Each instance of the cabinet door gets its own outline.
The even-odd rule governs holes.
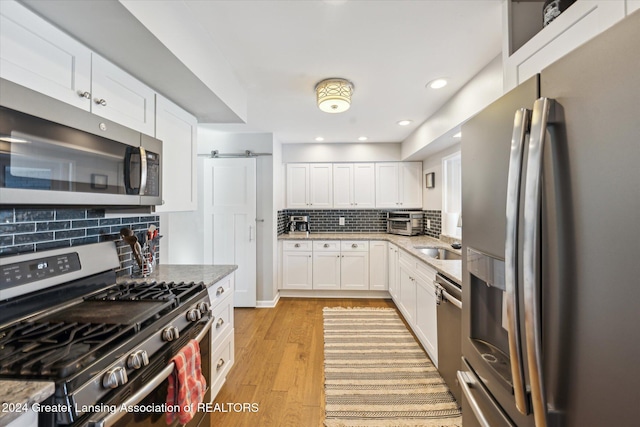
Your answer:
[[[399,288],[398,284],[399,280],[398,257],[398,250],[396,245],[389,244],[388,259],[389,259],[388,280],[388,284],[389,292],[393,300],[398,304],[399,302]]]
[[[305,251],[285,252],[283,254],[283,289],[312,289],[312,252]]]
[[[352,198],[355,208],[375,208],[375,167],[373,163],[357,163],[353,165],[353,194]]]
[[[342,252],[341,257],[341,289],[360,290],[365,290],[369,289],[369,256],[368,252]]]
[[[399,298],[401,311],[405,317],[405,319],[409,325],[413,328],[416,310],[416,286],[413,271],[400,261],[399,266],[399,281],[400,293]]]
[[[415,320],[416,326],[415,330],[416,334],[427,351],[432,360],[437,367],[438,362],[437,357],[437,305],[435,293],[435,288],[432,284],[419,277],[416,279],[416,316]]]
[[[353,195],[353,176],[354,164],[333,164],[333,208],[348,209],[354,207]]]
[[[374,290],[386,290],[389,288],[388,275],[388,255],[387,242],[381,241],[371,241],[369,246],[370,282],[369,289]]]
[[[162,175],[164,204],[155,208],[157,212],[192,211],[197,209],[197,195],[196,191],[197,169],[197,119],[162,96],[156,95],[156,137],[163,141],[163,154]]]
[[[422,163],[418,162],[399,163],[400,197],[400,206],[403,208],[422,208]]]
[[[329,208],[333,207],[333,165],[329,163],[324,164],[311,164],[309,171],[309,200],[311,208]]]
[[[340,252],[314,252],[313,257],[313,289],[340,289],[340,273],[341,257]]]
[[[81,95],[85,93],[91,98],[91,51],[86,47],[16,2],[3,0],[0,15],[0,77],[1,77],[87,111],[90,111],[90,99]]]
[[[375,192],[375,206],[381,208],[400,208],[399,201],[398,164],[399,163],[376,163]]]
[[[290,208],[308,208],[309,204],[309,164],[287,164],[287,175],[286,179],[287,185],[287,206]]]
[[[121,69],[93,52],[92,57],[92,112],[100,116],[154,137],[155,123],[155,92],[150,88]]]

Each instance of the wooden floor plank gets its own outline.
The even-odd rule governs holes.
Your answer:
[[[391,300],[373,299],[327,299],[281,298],[277,306],[270,309],[235,309],[236,361],[215,401],[219,403],[258,404],[259,412],[215,412],[211,414],[211,427],[259,426],[277,426],[314,427],[323,425],[324,417],[323,323],[322,308],[327,307],[396,307]]]

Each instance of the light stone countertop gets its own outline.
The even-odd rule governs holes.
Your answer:
[[[460,260],[440,260],[428,257],[414,248],[414,246],[429,246],[445,248],[461,255],[461,251],[453,249],[450,245],[440,240],[430,237],[422,235],[418,236],[406,236],[384,233],[312,233],[308,236],[294,235],[285,234],[278,235],[278,240],[383,240],[395,244],[408,253],[431,266],[439,272],[461,285],[462,283],[462,269]]]
[[[31,406],[36,403],[40,403],[55,393],[55,386],[54,382],[38,381],[6,380],[0,380],[0,425],[6,425],[25,414],[24,408],[31,410]],[[13,404],[17,405],[20,411],[5,406],[5,404]]]
[[[134,278],[127,276],[119,277],[117,282],[128,282],[143,283],[155,281],[160,282],[188,282],[203,283],[208,287],[219,281],[233,272],[238,268],[237,265],[185,265],[161,264],[154,267],[154,271],[147,277],[138,277]]]
[[[130,281],[141,283],[153,281],[163,282],[201,282],[208,286],[212,285],[237,270],[237,265],[158,265],[150,276],[142,278],[133,278],[126,276],[119,278],[118,282]],[[55,384],[51,382],[11,380],[0,380],[0,405],[5,403],[17,405],[22,408],[25,404],[29,409],[35,403],[40,403],[55,392]],[[0,425],[6,425],[20,416],[25,412],[9,411],[3,411],[0,407]]]

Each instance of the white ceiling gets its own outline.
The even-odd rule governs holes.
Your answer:
[[[325,142],[358,142],[358,136],[368,136],[368,142],[401,142],[481,69],[501,52],[501,0],[344,1],[217,1],[185,0],[193,15],[212,37],[246,88],[248,95],[248,125],[218,125],[210,127],[221,130],[273,132],[278,140],[284,143],[315,142],[314,137],[323,136]],[[315,106],[314,85],[327,77],[342,77],[352,81],[355,87],[351,108],[343,114],[323,113]],[[445,76],[450,83],[438,91],[424,87],[428,81]],[[395,123],[403,118],[412,120],[411,126],[401,127]]]
[[[501,22],[502,0],[330,0],[322,1],[300,0],[279,1],[219,0],[141,0],[130,1],[96,0],[81,2],[74,0],[20,0],[49,20],[196,115],[201,122],[234,123],[205,125],[215,130],[247,132],[271,132],[283,143],[314,143],[317,136],[323,136],[326,142],[357,142],[359,136],[368,136],[368,142],[401,142],[501,51]],[[210,39],[200,46],[211,46],[211,58],[221,55],[246,91],[247,124],[238,124],[241,119],[201,78],[202,69],[191,71],[145,27],[122,4],[138,2],[149,5],[146,16],[159,8],[180,11],[194,37]],[[325,114],[316,107],[314,85],[327,77],[341,77],[351,80],[355,86],[351,109],[341,114]],[[437,91],[424,87],[428,82],[439,77],[449,78],[449,85]],[[412,120],[411,126],[401,127],[395,123],[403,118]],[[167,28],[169,36],[184,37],[178,33],[176,16],[176,29]]]

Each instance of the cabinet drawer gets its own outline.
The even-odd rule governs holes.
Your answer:
[[[234,363],[234,334],[232,329],[229,334],[224,338],[221,344],[217,347],[212,349],[211,368],[211,377],[210,382],[212,393],[211,395],[213,399],[223,385],[227,374],[233,365]]]
[[[220,303],[218,306],[213,309],[212,314],[215,319],[211,329],[211,339],[213,348],[216,348],[230,329],[233,329],[233,323],[234,319],[233,314],[233,303],[232,305],[233,298],[228,294]]]
[[[312,241],[283,241],[283,250],[286,251],[311,251],[312,249]]]
[[[368,252],[369,250],[369,242],[367,241],[341,241],[341,251],[353,251],[364,252],[364,251]]]
[[[217,304],[224,298],[228,295],[233,294],[234,282],[234,274],[232,273],[207,288],[211,305],[215,311]]]
[[[313,251],[329,251],[333,252],[340,251],[340,241],[314,241],[313,244]]]
[[[416,273],[420,276],[427,282],[431,285],[435,279],[436,271],[426,264],[422,262],[418,261],[416,264]]]

